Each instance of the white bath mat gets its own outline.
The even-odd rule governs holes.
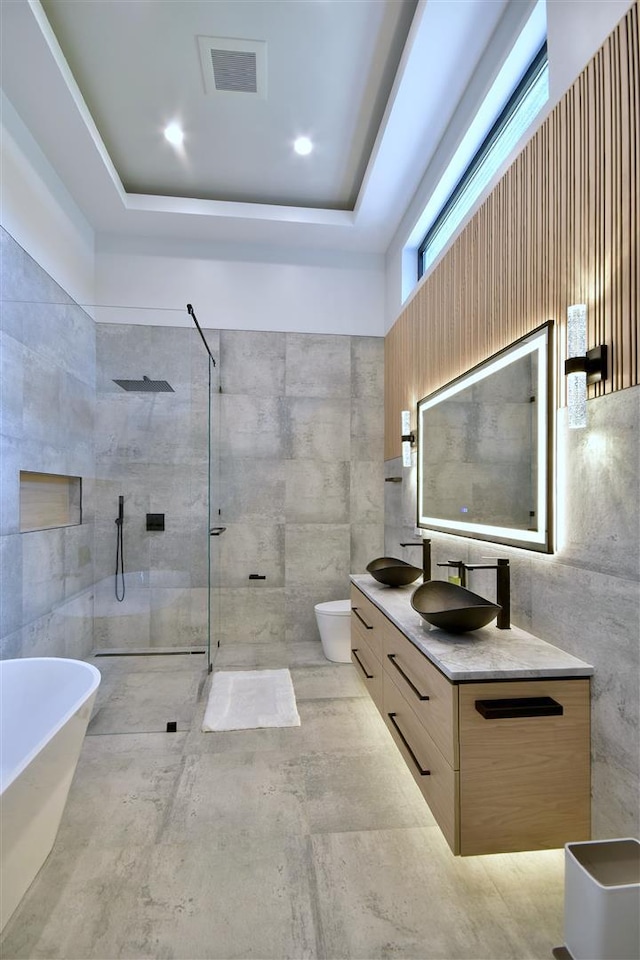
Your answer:
[[[214,673],[211,688],[202,726],[204,732],[274,727],[299,726],[300,722],[291,676],[288,669],[252,671],[223,671]]]

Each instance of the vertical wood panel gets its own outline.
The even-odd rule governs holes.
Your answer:
[[[419,399],[551,318],[556,322],[555,356],[561,357],[567,306],[584,301],[588,308],[588,347],[607,342],[611,358],[609,380],[590,389],[594,396],[639,384],[638,325],[640,310],[638,181],[640,177],[639,6],[638,0],[542,125],[404,309],[385,341],[385,458],[400,456],[400,410],[414,408]],[[564,403],[564,379],[557,364],[556,395]]]

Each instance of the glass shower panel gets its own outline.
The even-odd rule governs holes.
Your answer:
[[[212,670],[220,634],[219,572],[220,566],[220,540],[227,529],[221,523],[219,498],[220,430],[219,400],[220,390],[220,338],[219,331],[203,331],[193,307],[187,303],[187,310],[193,322],[192,329],[201,364],[206,364],[206,417],[204,409],[198,423],[203,430],[206,426],[206,457],[202,460],[206,473],[206,480],[203,488],[206,492],[206,523],[200,528],[206,538],[206,627],[205,646],[207,670]]]
[[[212,455],[211,444],[212,419],[211,412],[212,397],[217,389],[215,368],[196,328],[192,325],[189,331],[191,354],[193,394],[192,399],[191,448],[190,477],[192,512],[191,523],[192,613],[192,647],[205,653],[207,665],[210,659],[210,637],[211,629],[209,599],[210,591],[210,570],[212,562],[209,533],[210,497],[209,489],[210,467]]]
[[[208,620],[207,647],[207,668],[211,672],[219,644],[221,629],[220,576],[221,546],[222,537],[226,534],[226,529],[221,519],[220,492],[220,364],[209,358],[208,448],[208,481],[207,486],[208,508]]]
[[[95,563],[94,638],[97,653],[183,652],[206,645],[206,551],[202,536],[206,525],[207,449],[206,415],[208,398],[207,370],[189,327],[98,322],[96,329],[97,382],[96,397]]]

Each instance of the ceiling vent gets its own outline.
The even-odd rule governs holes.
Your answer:
[[[199,36],[198,40],[201,64],[206,92],[213,95],[242,93],[255,95],[266,99],[266,42],[228,38],[207,37]]]

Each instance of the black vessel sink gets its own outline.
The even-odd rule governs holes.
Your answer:
[[[433,625],[452,632],[464,632],[477,629],[486,625],[493,620],[501,609],[499,605],[485,599],[458,585],[445,581],[429,581],[416,589],[411,598],[411,606],[427,621]]]
[[[384,557],[380,557],[370,562],[367,566],[367,571],[379,582],[391,586],[401,586],[409,584],[413,582],[422,574],[422,570],[398,558]]]

